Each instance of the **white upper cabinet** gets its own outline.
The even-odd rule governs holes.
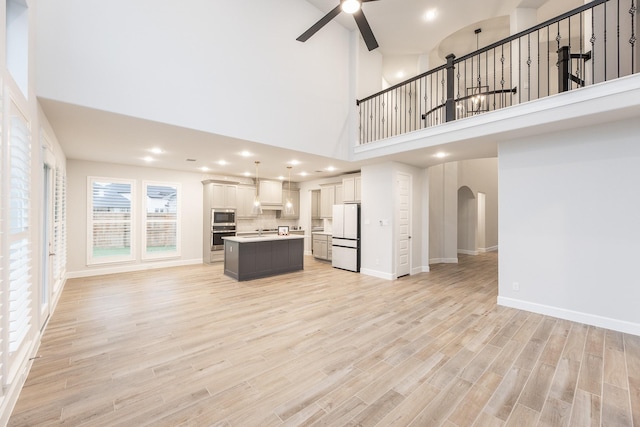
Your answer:
[[[255,186],[245,185],[238,185],[237,190],[237,209],[236,213],[238,218],[252,218],[257,215],[252,213],[252,208],[254,199],[256,192]]]
[[[211,199],[210,204],[212,208],[237,209],[237,186],[235,185],[219,183],[214,182],[205,184],[205,194],[210,194]]]
[[[342,185],[330,184],[321,185],[320,196],[320,211],[322,218],[332,218],[333,212],[333,205],[342,203]],[[338,193],[339,199],[338,201],[336,195]]]
[[[354,176],[344,177],[342,181],[343,199],[343,203],[352,202],[361,202],[361,175]]]
[[[282,183],[279,181],[259,180],[259,186],[260,190],[259,193],[260,201],[262,205],[282,205]]]

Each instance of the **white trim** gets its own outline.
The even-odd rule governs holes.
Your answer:
[[[67,273],[67,278],[79,278],[96,276],[108,274],[133,272],[170,267],[194,265],[203,263],[202,257],[198,259],[166,261],[160,262],[149,262],[141,264],[113,266],[115,267],[98,268],[89,270],[85,270]]]
[[[554,95],[447,123],[446,126],[433,126],[361,145],[354,147],[354,161],[361,161],[450,143],[477,142],[487,147],[485,153],[495,152],[494,141],[486,145],[487,141],[506,140],[511,134],[519,137],[538,135],[550,132],[570,129],[588,121],[595,124],[635,117],[640,97],[640,74],[635,74]]]
[[[140,209],[141,227],[141,261],[145,261],[175,258],[181,256],[181,221],[182,189],[180,183],[142,180],[142,193],[141,200],[142,208]],[[176,250],[171,252],[165,252],[153,253],[147,252],[147,204],[148,200],[147,193],[149,186],[162,186],[175,188],[177,196],[176,213],[176,217],[175,221],[176,227]]]
[[[479,254],[479,251],[475,250],[477,251],[466,250],[462,249],[458,249],[457,252],[459,254],[473,255],[474,256]]]
[[[428,265],[426,266],[421,266],[412,268],[411,273],[409,274],[413,275],[421,273],[426,273],[430,272],[430,269]]]
[[[366,269],[361,268],[360,273],[366,275],[383,279],[388,280],[393,280],[397,278],[392,274],[379,271],[376,270]]]
[[[486,248],[478,248],[478,252],[481,253],[493,252],[498,251],[498,245],[497,245]]]
[[[625,333],[640,336],[640,324],[625,321],[566,309],[505,297],[498,296],[497,301],[498,305],[514,308],[572,321]]]
[[[455,258],[434,258],[429,260],[429,264],[438,264],[442,263],[451,264],[456,264],[459,262],[457,257]]]
[[[136,249],[137,233],[136,224],[137,204],[136,200],[137,194],[137,180],[133,179],[115,178],[92,176],[87,176],[87,204],[86,208],[87,222],[86,241],[87,239],[86,254],[86,264],[87,266],[136,261]],[[104,182],[124,184],[130,185],[131,189],[130,198],[131,210],[129,222],[130,226],[130,255],[124,255],[108,256],[96,258],[93,257],[93,182]]]
[[[6,384],[6,389],[4,389],[4,393],[0,399],[0,425],[7,425],[10,417],[16,404],[26,380],[32,366],[34,359],[37,355],[41,340],[41,336],[40,331],[37,331],[37,335],[30,343],[26,357],[20,359],[20,365],[17,370],[18,374],[10,383]]]

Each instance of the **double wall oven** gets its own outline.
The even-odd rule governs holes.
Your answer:
[[[236,211],[233,209],[214,209],[211,210],[211,251],[220,251],[224,249],[224,242],[223,237],[236,236]]]

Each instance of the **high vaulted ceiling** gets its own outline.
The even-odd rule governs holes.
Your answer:
[[[237,176],[252,172],[247,166],[250,162],[237,162],[239,151],[248,150],[261,158],[262,177],[275,177],[284,173],[280,170],[270,170],[269,165],[295,160],[301,163],[292,176],[293,181],[313,180],[357,170],[361,165],[226,137],[221,137],[192,130],[101,111],[48,99],[40,99],[41,104],[68,158],[182,170],[194,172],[202,166],[210,166],[210,173]],[[580,5],[582,0],[380,0],[364,3],[363,10],[379,43],[378,54],[382,55],[383,77],[391,85],[418,74],[425,67],[432,68],[441,64],[444,56],[450,53],[461,55],[509,35],[509,16],[516,7],[537,8],[539,21],[553,17]],[[339,0],[306,0],[318,9],[317,20],[336,6]],[[146,152],[150,146],[159,145],[169,138],[182,143],[159,156]],[[341,25],[352,31],[357,31],[353,18],[342,13],[330,25]],[[414,156],[397,159],[421,167],[430,166],[423,161],[433,156]],[[313,24],[305,20],[298,23],[301,33]],[[490,148],[474,155],[496,156],[495,150]],[[228,165],[218,167],[212,159],[227,159]],[[434,20],[425,20],[425,13],[434,11]],[[148,156],[156,157],[154,161],[146,162],[142,159]],[[476,28],[483,29],[479,36],[474,33]],[[308,172],[307,176],[298,175],[302,170]],[[312,37],[322,37],[321,30]],[[141,141],[149,141],[148,145],[141,146]],[[198,163],[190,162],[186,159],[195,159]]]

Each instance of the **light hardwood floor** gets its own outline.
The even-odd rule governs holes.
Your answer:
[[[66,425],[115,426],[283,426],[475,426],[640,426],[640,337],[497,306],[497,255],[493,253],[476,256],[461,256],[459,265],[434,265],[431,272],[388,281],[335,269],[305,256],[305,271],[246,282],[236,282],[222,275],[222,267],[205,265],[69,280],[45,333],[39,353],[9,423],[13,426]]]

